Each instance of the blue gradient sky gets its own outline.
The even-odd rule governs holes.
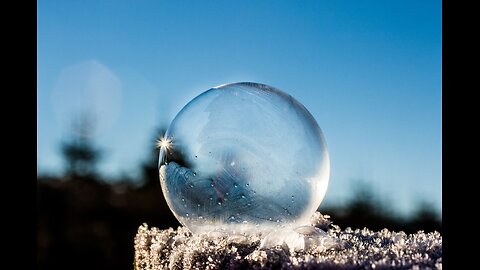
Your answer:
[[[54,1],[38,0],[38,68],[37,73],[38,115],[38,173],[60,173],[63,164],[59,150],[59,142],[69,136],[68,120],[82,107],[98,112],[95,142],[105,149],[106,156],[99,168],[105,176],[117,176],[123,173],[135,175],[139,162],[145,159],[156,127],[168,125],[178,111],[192,98],[213,86],[236,81],[253,81],[271,85],[287,92],[304,104],[316,119],[325,134],[331,157],[331,179],[324,203],[343,202],[351,193],[354,181],[361,179],[371,184],[380,195],[403,213],[407,213],[422,200],[431,201],[440,212],[441,207],[442,73],[441,1]]]

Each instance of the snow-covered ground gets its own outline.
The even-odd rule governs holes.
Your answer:
[[[328,216],[322,216],[318,211],[312,218],[312,226],[306,226],[291,230],[279,230],[263,236],[256,234],[248,235],[223,233],[218,231],[197,235],[193,235],[185,228],[161,230],[154,228],[149,229],[147,224],[141,225],[135,238],[135,260],[134,264],[136,270],[154,269],[442,269],[442,236],[437,232],[424,233],[423,231],[408,235],[402,232],[393,232],[386,229],[376,232],[367,229],[359,230],[353,230],[349,228],[342,230],[331,222]]]

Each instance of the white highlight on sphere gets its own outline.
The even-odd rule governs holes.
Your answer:
[[[218,230],[242,232],[269,230],[273,227],[287,227],[292,228],[304,225],[308,225],[310,218],[320,205],[327,189],[329,178],[329,157],[324,137],[320,128],[315,120],[305,107],[288,94],[267,85],[255,83],[234,83],[211,88],[190,101],[175,117],[164,136],[157,144],[160,148],[159,163],[160,180],[163,193],[170,208],[179,221],[195,233]]]

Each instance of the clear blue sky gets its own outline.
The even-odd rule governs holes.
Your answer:
[[[355,180],[361,179],[371,184],[381,196],[391,202],[394,208],[407,214],[421,200],[433,202],[437,210],[441,210],[442,154],[442,64],[441,1],[147,1],[54,1],[42,0],[38,2],[37,83],[38,104],[37,155],[39,173],[60,173],[63,165],[59,149],[59,142],[69,136],[68,120],[84,107],[97,113],[97,127],[94,139],[97,144],[105,149],[106,155],[100,167],[105,176],[117,176],[123,173],[135,175],[139,163],[146,158],[156,127],[168,125],[178,111],[193,97],[211,87],[230,82],[250,81],[268,84],[283,90],[304,104],[316,119],[325,134],[331,158],[331,177],[324,204],[332,204],[344,201],[350,194]]]

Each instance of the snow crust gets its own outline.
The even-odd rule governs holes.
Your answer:
[[[136,270],[157,269],[442,269],[442,235],[437,232],[426,233],[422,231],[408,235],[402,232],[394,232],[387,229],[375,232],[366,228],[353,230],[349,227],[342,231],[339,226],[332,224],[328,216],[316,212],[311,220],[311,225],[291,229],[287,228],[281,228],[265,233],[234,233],[218,230],[200,234],[192,234],[186,227],[178,227],[177,231],[172,228],[161,230],[157,228],[149,228],[147,224],[141,225],[134,240],[135,256],[134,266]]]

